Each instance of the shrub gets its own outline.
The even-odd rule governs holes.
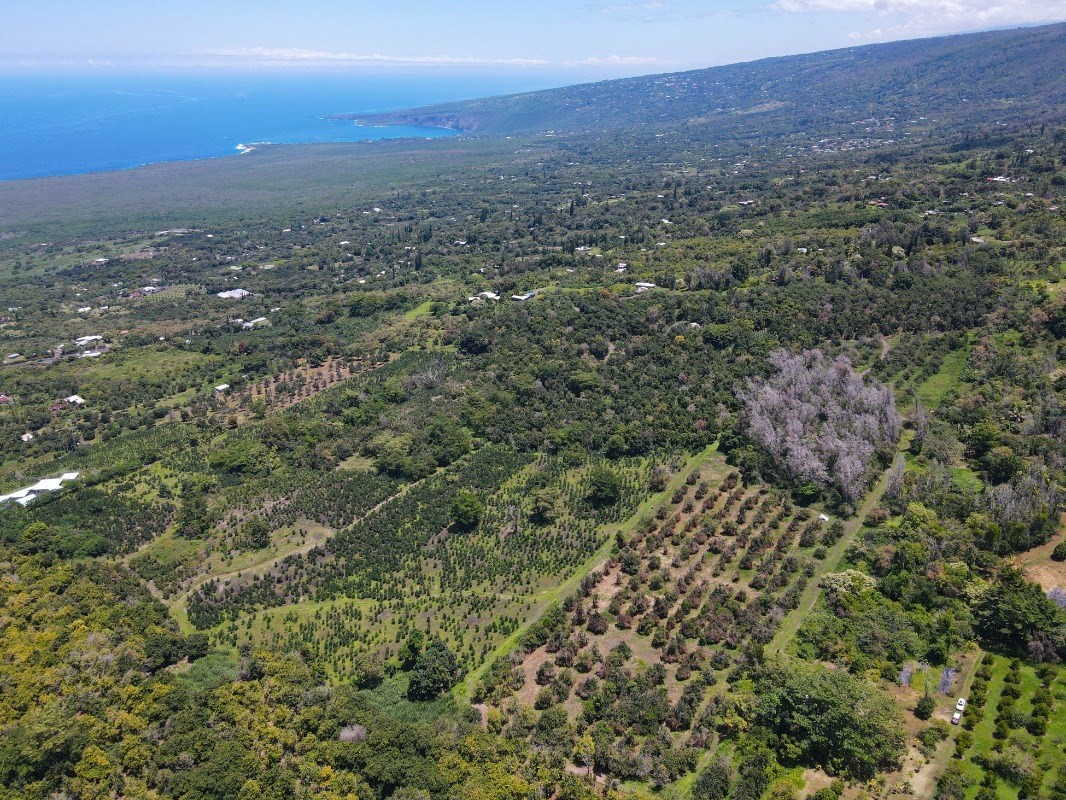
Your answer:
[[[956,738],[956,752],[958,758],[973,746],[974,735],[971,731],[964,730],[960,732]]]
[[[919,748],[925,757],[931,757],[940,743],[949,736],[946,724],[943,721],[939,720],[929,727],[922,730],[917,736],[919,744]]]
[[[724,800],[728,797],[732,781],[732,772],[729,762],[722,757],[701,772],[697,778],[692,791],[692,800]]]
[[[930,719],[936,708],[936,702],[934,698],[927,694],[918,700],[914,712],[916,717],[921,720],[926,720]]]

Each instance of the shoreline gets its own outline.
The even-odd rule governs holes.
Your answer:
[[[457,130],[432,126],[398,125],[388,125],[372,126],[356,124],[353,128],[398,129],[424,130],[430,135],[421,135],[407,132],[394,135],[352,138],[342,138],[287,142],[281,141],[253,141],[247,144],[240,143],[221,152],[196,156],[180,155],[149,161],[120,165],[109,165],[72,171],[50,172],[10,177],[0,177],[0,186],[21,181],[36,181],[134,170],[171,163],[208,161],[243,156],[270,147],[359,144],[408,139],[417,140],[428,140],[453,137],[463,132]]]
[[[371,114],[356,113],[334,114],[322,118],[328,121],[353,123],[355,127],[378,129],[396,128],[401,127],[445,131],[453,135],[460,135],[473,133],[476,126],[463,126],[457,117],[445,119],[438,119],[428,114],[420,114],[418,109],[408,111],[375,113]]]

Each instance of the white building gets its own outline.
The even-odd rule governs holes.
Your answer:
[[[248,296],[251,293],[246,290],[239,288],[216,293],[218,297],[224,299],[242,299]]]
[[[0,495],[0,504],[12,499],[24,506],[28,505],[36,497],[46,492],[59,490],[64,482],[74,480],[79,476],[79,472],[68,472],[58,478],[42,479],[32,486],[4,495]]]

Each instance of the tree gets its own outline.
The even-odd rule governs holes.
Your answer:
[[[467,490],[459,490],[453,498],[450,511],[453,524],[461,530],[470,530],[476,527],[480,521],[485,509],[484,505],[475,493]]]
[[[460,336],[458,342],[458,346],[460,350],[468,354],[475,355],[485,352],[491,344],[491,339],[488,333],[480,327],[476,327],[470,326]]]
[[[822,766],[827,772],[866,781],[879,771],[895,767],[905,749],[901,716],[895,704],[876,686],[842,671],[796,661],[772,663],[761,678],[761,700],[757,708],[757,716],[760,722],[779,735],[781,759],[787,763],[800,763]]]
[[[1018,570],[1006,568],[1001,570],[993,587],[987,591],[977,604],[976,612],[979,634],[989,646],[1012,653],[1033,655],[1036,660],[1058,660],[1066,656],[1066,614],[1049,599],[1038,585],[1027,581]]]
[[[545,686],[549,684],[555,679],[556,675],[555,665],[549,660],[541,664],[536,673],[536,681],[538,685]]]
[[[439,639],[434,636],[416,659],[411,672],[407,696],[409,700],[420,701],[434,700],[454,685],[459,677],[458,661],[454,653]]]
[[[1025,467],[1025,461],[1008,447],[1001,446],[994,448],[981,457],[980,462],[991,482],[995,484],[1001,484],[1011,479]]]
[[[270,531],[268,525],[261,517],[254,516],[245,524],[243,532],[243,541],[248,549],[256,550],[265,548],[270,545]]]
[[[409,433],[395,436],[383,436],[374,442],[377,449],[374,465],[377,470],[390,476],[412,480],[419,480],[432,474],[438,468],[435,458],[422,439],[416,441]]]
[[[429,446],[438,466],[447,466],[470,451],[471,444],[471,437],[468,430],[454,421],[443,417],[439,417],[433,421],[426,431],[426,436]]]
[[[202,538],[212,526],[203,488],[196,483],[185,487],[183,491],[181,507],[177,517],[177,534],[185,538],[194,539]]]
[[[838,800],[843,793],[845,786],[843,782],[839,780],[834,780],[831,785],[822,788],[818,790],[811,796],[812,800]]]
[[[952,762],[945,770],[938,781],[935,796],[936,800],[961,800],[965,795],[969,782],[957,762]]]
[[[589,472],[589,489],[587,495],[588,502],[593,506],[598,508],[613,505],[621,499],[622,487],[621,480],[613,470],[604,465],[598,465]]]
[[[700,773],[695,782],[692,793],[692,800],[724,800],[729,796],[732,780],[732,772],[729,762],[723,758],[719,758]]]
[[[591,776],[595,763],[595,741],[588,732],[576,740],[572,753],[572,759],[576,765],[585,769],[590,776]]]
[[[901,419],[896,409],[892,390],[855,372],[848,359],[841,357],[829,362],[820,350],[809,350],[797,355],[780,349],[770,355],[770,362],[776,371],[771,377],[750,379],[738,394],[745,407],[744,430],[749,439],[761,446],[797,486],[813,484],[824,489],[834,487],[850,502],[856,501],[863,491],[867,470],[878,452],[887,453],[899,437]]]
[[[399,658],[401,665],[404,670],[409,670],[413,668],[425,645],[425,633],[418,628],[414,628],[409,633],[399,652]]]
[[[208,465],[214,469],[233,475],[251,476],[264,474],[269,470],[273,457],[267,448],[258,442],[243,440],[237,440],[228,446],[212,451],[208,457]]]
[[[1000,528],[1000,535],[985,545],[999,555],[1023,551],[1047,542],[1055,531],[1064,496],[1058,482],[1046,468],[1031,467],[1028,471],[1016,475],[1008,482],[992,488],[987,494],[989,508]]]
[[[356,294],[350,301],[349,310],[350,317],[368,317],[381,310],[383,303],[380,297],[367,293]]]
[[[352,681],[358,688],[369,689],[378,686],[384,678],[384,666],[380,658],[372,653],[362,653],[355,658],[352,667]]]
[[[927,690],[923,697],[918,700],[914,712],[916,717],[921,720],[926,720],[930,719],[936,708],[936,700],[929,695]]]
[[[76,777],[74,783],[79,797],[90,799],[99,798],[103,800],[109,796],[108,788],[114,771],[114,767],[103,750],[95,744],[89,744],[82,753],[80,761],[76,764],[74,770]]]
[[[760,744],[742,757],[739,766],[739,776],[733,793],[735,800],[760,800],[770,782],[770,770],[775,764],[773,756],[764,744]]]
[[[189,661],[194,661],[207,655],[210,650],[210,640],[207,634],[200,632],[195,632],[186,637],[185,644],[185,654]]]
[[[530,496],[529,514],[531,519],[538,524],[547,525],[555,521],[560,512],[561,499],[558,490],[548,487],[536,491]]]
[[[25,553],[42,553],[48,551],[54,544],[55,536],[44,522],[36,521],[26,526],[20,533],[19,548]]]

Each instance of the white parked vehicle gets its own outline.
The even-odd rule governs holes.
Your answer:
[[[966,698],[959,698],[957,702],[955,707],[956,711],[961,713],[965,710],[967,703]]]

